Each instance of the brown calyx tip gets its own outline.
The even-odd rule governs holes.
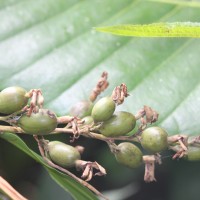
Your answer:
[[[29,110],[27,114],[27,116],[30,116],[32,112],[36,113],[38,112],[37,107],[42,108],[43,106],[44,101],[44,97],[43,97],[41,89],[31,89],[25,96],[29,98],[31,98]]]
[[[100,165],[95,161],[96,162],[85,161],[81,160],[77,160],[75,164],[77,169],[80,170],[80,168],[83,172],[81,178],[85,179],[85,181],[89,181],[91,180],[93,176],[101,176],[106,175],[106,170]],[[98,171],[95,173],[94,174],[94,169]]]
[[[168,139],[169,149],[170,149],[176,152],[173,156],[172,159],[178,159],[184,157],[186,154],[187,156],[188,144],[188,136],[186,135],[182,135],[182,134],[180,135],[175,135],[168,137]]]
[[[113,101],[118,105],[122,104],[123,103],[125,98],[129,96],[127,89],[127,88],[126,84],[123,83],[119,86],[115,87],[113,91],[111,96],[112,96]]]
[[[109,83],[107,80],[108,76],[108,73],[104,71],[102,74],[95,87],[92,91],[90,95],[90,101],[94,102],[99,94],[102,92],[108,87]]]

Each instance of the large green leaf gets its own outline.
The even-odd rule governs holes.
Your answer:
[[[93,27],[121,24],[145,24],[159,22],[189,21],[194,22],[200,21],[199,9],[146,1],[132,0],[115,1],[99,0],[90,1],[86,0],[32,0],[28,1],[10,0],[0,0],[0,89],[13,85],[19,85],[27,89],[36,88],[41,88],[45,97],[46,106],[53,110],[59,115],[66,114],[72,105],[81,99],[86,99],[102,71],[106,70],[109,74],[110,87],[103,95],[110,94],[113,88],[123,82],[127,84],[130,95],[120,108],[134,113],[146,104],[154,108],[160,113],[159,124],[168,130],[170,135],[181,132],[191,135],[200,133],[200,127],[198,121],[200,114],[197,109],[200,105],[200,83],[199,79],[200,65],[200,40],[196,39],[128,38],[94,32]],[[74,197],[78,199],[77,195],[84,193],[86,196],[85,189],[69,178],[60,179],[63,175],[48,167],[50,173],[64,188],[69,190]],[[42,163],[41,159],[23,145],[21,149]],[[5,134],[3,139],[10,140],[10,134]],[[12,136],[19,144],[23,144],[16,136]],[[92,194],[88,192],[89,197],[94,198]],[[68,185],[63,180],[68,181]]]

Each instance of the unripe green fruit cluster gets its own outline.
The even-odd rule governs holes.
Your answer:
[[[58,141],[53,141],[48,143],[48,153],[51,160],[56,164],[60,166],[65,168],[69,168],[75,166],[75,163],[76,161],[81,159],[81,156],[78,150],[72,146],[66,144]]]
[[[83,118],[82,117],[83,125],[90,125],[94,123],[94,121],[92,117],[93,116],[87,116]]]
[[[200,147],[198,146],[188,146],[187,153],[188,154],[184,157],[189,161],[199,161],[200,159]]]
[[[82,119],[82,123],[78,128],[82,128],[86,125],[90,126],[95,125],[94,131],[106,137],[112,137],[113,141],[115,137],[124,136],[131,132],[136,127],[136,117],[131,113],[124,111],[115,112],[116,105],[112,97],[108,96],[109,97],[103,97],[94,104],[89,101],[82,101],[78,103],[71,109],[70,113],[71,115]],[[57,125],[57,118],[55,114],[49,110],[45,109],[40,109],[35,114],[33,111],[29,117],[25,112],[17,121],[17,125],[25,132],[32,135],[47,135],[56,129]],[[80,152],[74,147],[58,141],[53,141],[48,143],[47,147],[48,151],[48,157],[56,164],[62,167],[67,168],[74,167],[77,161],[81,159]],[[14,86],[5,89],[0,92],[0,113],[9,114],[19,111],[26,106],[28,102],[27,91],[20,87]],[[140,142],[143,149],[155,154],[160,152],[168,148],[168,133],[162,128],[154,126],[146,129],[141,133]],[[135,168],[141,165],[143,161],[143,154],[137,146],[129,142],[122,142],[116,146],[113,152],[118,163],[130,168]],[[200,160],[200,146],[195,146],[189,145],[185,155],[184,156],[187,160],[192,161]],[[182,150],[180,146],[176,144],[178,150]]]
[[[158,153],[166,149],[168,146],[167,136],[168,136],[167,132],[163,129],[159,127],[151,127],[144,130],[141,135],[141,144],[143,148],[144,149],[151,152],[152,153]],[[131,168],[134,168],[139,166],[142,162],[142,157],[143,155],[141,151],[138,147],[133,144],[129,142],[122,142],[124,143],[120,143],[117,147],[118,150],[115,154],[116,159],[119,163]]]
[[[129,142],[122,142],[124,143],[120,143],[117,147],[117,152],[115,153],[115,157],[118,163],[119,163],[130,168],[135,168],[139,167],[142,163],[142,157],[143,155],[141,151],[138,147],[133,144]]]
[[[75,116],[81,118],[91,115],[91,112],[93,107],[93,103],[89,101],[85,100],[81,101],[76,104],[72,107],[70,111],[70,115]]]
[[[28,134],[40,135],[44,135],[48,134],[54,130],[57,126],[57,119],[55,114],[49,110],[47,109],[38,109],[40,110],[36,113],[33,113],[29,116],[26,115],[26,113],[22,115],[19,119],[17,123],[19,127],[20,127]]]
[[[104,121],[102,125],[99,129],[99,132],[102,134],[107,137],[114,137],[126,135],[128,133],[132,130],[133,130],[136,124],[136,121],[135,116],[128,112],[122,111],[118,111],[120,112],[116,112],[111,118],[106,121]]]
[[[95,122],[100,122],[105,121],[111,118],[115,110],[115,103],[112,99],[111,97],[104,97],[100,99],[94,106],[92,110],[91,116],[92,116]]]
[[[26,90],[22,88],[17,86],[12,86],[14,87],[9,87],[5,89],[0,92],[0,113],[7,114],[11,114],[20,110],[25,106],[26,106],[28,102],[28,98],[24,95],[28,92]]]
[[[92,110],[92,111],[91,115],[94,120],[94,122],[102,122],[102,124],[98,130],[101,134],[107,137],[114,137],[126,135],[128,133],[132,130],[133,130],[136,124],[136,121],[135,116],[128,112],[122,111],[121,111],[114,113],[115,111],[116,106],[114,101],[113,101],[112,97],[104,97],[97,101]]]
[[[200,161],[200,145],[198,144],[190,144],[187,146],[187,150],[184,153],[183,158],[188,161]],[[180,152],[182,149],[180,145],[175,145],[172,150],[174,150],[176,152]]]
[[[17,125],[22,128],[25,133],[29,134],[40,135],[44,135],[48,134],[54,130],[57,126],[57,118],[55,114],[49,110],[45,109],[39,109],[39,111],[35,113],[33,111],[29,117],[25,112],[22,116],[21,115],[17,121]],[[7,114],[12,114],[22,109],[27,105],[28,101],[28,97],[26,96],[27,92],[26,90],[22,88],[17,86],[12,86],[14,87],[9,87],[5,89],[0,92],[0,113]]]
[[[167,139],[168,135],[166,131],[163,129],[159,127],[151,127],[146,129],[142,132],[141,139],[141,144],[143,148],[153,153],[158,153],[168,148],[168,143]]]
[[[90,125],[90,124],[102,122],[102,126],[98,129],[98,132],[107,137],[115,137],[125,135],[135,128],[136,122],[135,116],[129,112],[121,111],[114,113],[115,111],[116,106],[114,101],[113,101],[112,97],[108,96],[100,99],[93,105],[91,102],[87,101],[82,101],[78,103],[71,109],[70,113],[71,115],[81,117],[83,122],[84,121],[83,125]]]

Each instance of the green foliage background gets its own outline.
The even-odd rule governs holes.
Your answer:
[[[135,38],[114,36],[94,31],[92,27],[122,24],[187,21],[198,22],[200,19],[199,8],[137,0],[110,1],[104,0],[0,0],[0,89],[13,85],[18,85],[27,89],[36,88],[41,88],[45,97],[45,106],[53,110],[59,115],[67,114],[71,106],[82,99],[86,99],[104,69],[109,73],[110,88],[102,96],[110,94],[113,88],[123,82],[127,84],[130,96],[120,108],[134,113],[144,105],[148,105],[160,112],[158,124],[168,130],[169,134],[183,133],[190,135],[198,135],[200,131],[198,120],[200,116],[198,109],[200,105],[200,59],[199,55],[200,49],[200,39],[167,38]],[[190,163],[182,161],[170,161],[171,153],[164,155],[163,165],[156,168],[157,183],[147,184],[143,183],[143,168],[132,170],[118,165],[104,143],[82,138],[75,143],[84,144],[87,148],[83,158],[87,160],[96,160],[106,168],[108,173],[107,177],[98,177],[90,183],[101,190],[123,189],[118,191],[112,191],[112,195],[117,194],[113,199],[125,200],[130,193],[130,199],[182,199],[199,199],[200,193],[198,189],[200,177],[199,169],[200,163]],[[30,199],[72,199],[50,180],[48,175],[35,160],[31,159],[12,145],[0,139],[0,174],[6,178],[21,192],[28,195]],[[96,199],[91,193],[82,188],[83,197],[76,197],[77,188],[81,187],[78,183],[70,190],[67,184],[59,184],[69,190],[73,197],[79,199],[87,199],[87,194]],[[31,149],[38,152],[36,144],[30,136],[21,136]],[[50,140],[55,139],[69,141],[67,136],[50,136]],[[16,137],[18,142],[22,144],[20,139]],[[4,139],[9,139],[9,133]],[[62,175],[55,180],[61,180]],[[69,182],[74,181],[65,177]]]

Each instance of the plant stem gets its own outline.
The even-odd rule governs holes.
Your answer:
[[[4,178],[0,176],[0,190],[1,190],[12,199],[17,200],[26,200],[28,199],[24,197],[13,188],[5,179],[2,179]]]
[[[18,111],[17,111],[9,115],[4,116],[0,116],[0,120],[8,122],[7,121],[7,120],[18,115],[20,115],[26,111],[23,109]]]
[[[5,117],[0,117],[0,121],[1,121],[7,122],[7,116],[3,116]]]
[[[19,133],[24,133],[24,132],[20,127],[10,126],[6,126],[0,125],[0,132],[4,132]]]
[[[129,141],[136,142],[140,142],[139,138],[134,135],[130,136],[126,136],[112,137],[105,137],[104,135],[88,131],[89,132],[81,131],[80,134],[81,135],[85,137],[90,138],[96,139],[107,142],[107,141],[114,140]],[[6,126],[0,125],[0,132],[8,132],[15,133],[20,134],[18,133],[26,134],[20,127],[14,126]],[[56,128],[54,131],[49,134],[49,135],[56,134],[66,133],[69,134],[73,134],[73,129],[69,128]]]
[[[74,117],[72,116],[60,116],[62,117],[57,117],[57,123],[60,124],[66,124],[70,122],[71,122]]]

